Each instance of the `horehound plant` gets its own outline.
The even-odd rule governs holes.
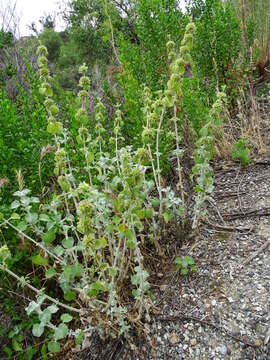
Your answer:
[[[136,150],[131,147],[120,146],[122,141],[121,128],[124,121],[119,107],[116,111],[112,138],[108,143],[104,127],[107,119],[105,106],[98,99],[93,120],[88,116],[87,102],[90,85],[86,65],[81,66],[78,98],[79,108],[76,113],[76,121],[80,124],[75,151],[79,150],[83,153],[84,163],[77,165],[71,164],[67,143],[69,139],[68,131],[58,119],[59,110],[54,100],[50,74],[47,65],[47,49],[41,44],[37,51],[41,85],[40,91],[45,97],[44,103],[48,114],[48,132],[54,137],[55,161],[54,173],[60,187],[46,203],[41,203],[37,197],[33,197],[29,189],[22,189],[14,194],[17,199],[11,204],[15,212],[9,219],[3,220],[2,226],[9,226],[33,245],[32,261],[34,265],[43,267],[47,282],[53,282],[64,293],[60,300],[55,293],[48,295],[45,288],[37,289],[28,277],[19,277],[7,267],[9,251],[5,245],[0,252],[2,261],[0,268],[37,294],[37,299],[31,302],[27,308],[27,314],[36,313],[40,321],[33,328],[34,336],[41,336],[45,328],[49,329],[51,338],[49,351],[59,351],[59,340],[74,335],[80,340],[94,329],[98,329],[102,335],[118,336],[123,334],[128,337],[130,328],[142,328],[141,319],[148,314],[151,303],[148,295],[150,287],[140,244],[142,240],[152,240],[162,218],[167,223],[173,219],[181,219],[183,212],[183,203],[168,186],[164,189],[161,178],[160,151],[160,137],[165,116],[174,109],[181,96],[181,83],[176,81],[183,75],[183,62],[188,60],[187,44],[190,38],[186,36],[179,54],[185,59],[178,62],[176,57],[167,91],[160,91],[156,100],[152,100],[152,93],[145,89],[145,104],[146,126],[142,133],[143,147]],[[178,124],[174,118],[177,156],[180,162]],[[74,316],[79,318],[81,326],[76,331],[68,325]],[[194,29],[194,25],[188,25],[187,34]],[[61,310],[65,312],[60,316],[54,315]],[[159,197],[155,199],[155,187]]]
[[[172,119],[175,136],[175,147],[174,154],[177,160],[177,166],[178,182],[177,186],[180,191],[183,207],[185,203],[184,190],[182,175],[181,159],[183,155],[184,151],[180,148],[181,138],[178,127],[182,117],[177,115],[181,113],[181,101],[183,97],[183,93],[181,87],[181,81],[184,76],[186,64],[187,65],[191,66],[191,59],[190,52],[192,48],[194,34],[196,30],[195,24],[191,22],[187,25],[180,49],[178,54],[175,50],[175,45],[173,41],[169,41],[167,44],[168,56],[170,63],[169,70],[170,68],[170,78],[168,81],[167,86],[165,103],[168,108],[173,107],[173,115]]]
[[[166,114],[174,113],[171,119],[173,126],[173,134],[175,141],[175,149],[173,153],[177,160],[177,169],[178,178],[177,189],[180,190],[181,198],[181,202],[178,200],[177,206],[181,203],[181,211],[184,211],[185,206],[184,189],[182,175],[181,159],[183,155],[183,149],[180,148],[181,136],[179,125],[182,119],[178,115],[181,111],[181,105],[183,94],[181,86],[181,82],[185,72],[185,66],[191,62],[190,52],[192,47],[194,33],[196,29],[194,23],[190,22],[186,28],[185,34],[178,53],[175,49],[175,45],[173,41],[167,42],[168,56],[170,63],[169,69],[170,73],[170,77],[167,83],[167,89],[163,92],[159,92],[156,100],[152,100],[149,88],[145,87],[144,92],[144,113],[146,121],[142,134],[142,141],[149,154],[154,179],[159,198],[159,213],[163,215],[165,223],[173,217],[172,212],[166,206],[166,197],[170,191],[172,197],[171,189],[163,189],[161,181],[160,150],[160,137]]]
[[[197,231],[199,222],[206,217],[207,213],[205,206],[205,201],[210,200],[211,202],[211,195],[214,189],[213,182],[213,169],[210,162],[215,155],[216,151],[215,137],[219,128],[221,128],[222,122],[221,117],[222,111],[226,102],[226,96],[224,92],[217,92],[217,99],[210,110],[207,123],[201,128],[199,135],[200,136],[196,143],[196,147],[194,155],[194,166],[192,170],[191,179],[196,178],[196,185],[194,189],[196,194],[195,199],[193,219],[192,228]]]

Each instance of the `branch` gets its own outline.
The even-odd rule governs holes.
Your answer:
[[[53,298],[45,294],[40,290],[34,287],[30,284],[26,282],[23,281],[20,277],[10,270],[5,266],[0,264],[0,270],[1,270],[6,272],[14,278],[20,283],[25,285],[26,286],[31,290],[35,292],[36,294],[46,296],[44,297],[57,305],[70,311],[75,312],[81,314],[85,313],[84,312],[82,309],[78,309],[64,304]]]

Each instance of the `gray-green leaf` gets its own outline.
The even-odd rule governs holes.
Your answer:
[[[46,278],[49,279],[53,277],[53,276],[57,274],[57,272],[52,268],[51,268],[47,270],[45,274]]]
[[[60,340],[66,337],[68,333],[68,328],[66,324],[62,323],[55,329],[55,331],[54,336],[55,340]]]
[[[52,341],[48,343],[48,350],[51,352],[55,353],[60,351],[60,344],[56,342]]]
[[[44,330],[44,326],[41,322],[40,324],[34,324],[32,331],[33,335],[37,337],[39,337],[43,334]]]
[[[62,243],[62,244],[65,249],[69,249],[73,247],[74,243],[74,239],[70,237],[67,237],[69,238],[63,240]]]
[[[48,307],[47,306],[47,310],[52,314],[56,313],[59,309],[56,305],[52,305]]]
[[[63,323],[70,323],[68,322],[72,321],[73,317],[69,314],[67,313],[65,313],[61,315],[61,319]]]

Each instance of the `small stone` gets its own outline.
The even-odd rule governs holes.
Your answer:
[[[184,344],[183,347],[184,350],[187,350],[188,346],[187,344]]]
[[[216,306],[217,305],[217,301],[215,300],[216,299],[212,300],[211,304],[213,305],[211,306]]]
[[[195,354],[197,354],[195,355],[199,357],[200,355],[200,348],[197,347],[196,350]]]
[[[156,339],[158,343],[162,343],[162,340],[160,336],[156,336],[158,337]]]
[[[227,354],[227,347],[224,345],[222,345],[219,349],[220,354],[224,356]]]
[[[179,341],[180,340],[177,334],[175,332],[171,334],[169,338],[170,343],[173,345],[177,344]]]
[[[160,278],[162,278],[164,276],[163,273],[159,273],[156,275]]]
[[[162,285],[161,284],[160,289],[162,292],[166,291],[167,287],[167,285]]]
[[[190,342],[192,346],[196,346],[197,342],[197,341],[194,337],[193,340],[192,338]]]
[[[203,330],[201,326],[198,328],[198,333],[200,333],[201,334]]]

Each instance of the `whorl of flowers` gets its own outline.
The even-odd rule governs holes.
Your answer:
[[[88,123],[89,119],[88,110],[87,112],[88,96],[89,92],[91,83],[90,78],[86,75],[88,68],[84,63],[83,65],[79,67],[79,73],[82,75],[79,81],[79,86],[81,89],[78,94],[79,104],[80,102],[80,107],[79,109],[76,113],[75,118],[80,124],[84,124],[85,125]]]
[[[190,52],[192,47],[193,41],[193,36],[196,30],[194,23],[190,22],[186,27],[185,34],[183,39],[178,54],[175,50],[175,43],[171,40],[167,42],[167,46],[168,58],[170,62],[170,77],[167,83],[167,89],[165,92],[164,104],[166,107],[170,107],[174,105],[182,96],[181,83],[181,79],[185,73],[185,66],[191,62]]]
[[[36,53],[38,57],[38,63],[40,79],[41,81],[40,92],[45,98],[44,104],[47,112],[47,119],[48,121],[47,130],[50,134],[54,135],[58,135],[62,133],[63,127],[62,123],[57,120],[57,116],[59,112],[59,108],[55,103],[53,99],[53,90],[51,84],[51,77],[49,73],[47,56],[48,52],[46,47],[40,43],[40,45],[37,49]]]
[[[105,131],[104,125],[106,118],[106,109],[104,105],[101,101],[99,98],[95,107],[95,116],[96,124],[95,128],[97,135],[97,141],[99,142],[100,146],[104,143],[103,135]]]

